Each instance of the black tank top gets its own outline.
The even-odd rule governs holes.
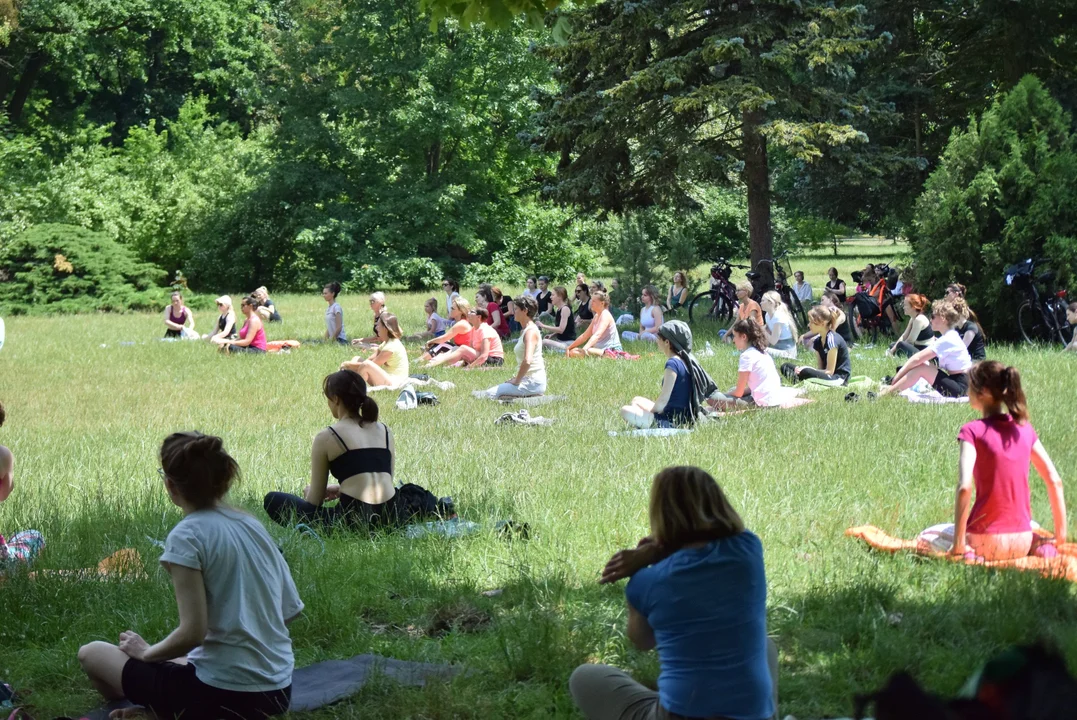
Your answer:
[[[576,328],[575,321],[571,307],[567,304],[562,306],[558,314],[560,316],[557,321],[559,326],[561,321],[567,316],[567,321],[565,325],[565,331],[554,335],[554,339],[561,341],[571,341],[576,339]]]
[[[846,293],[838,292],[837,288],[843,283],[840,278],[833,281],[827,281],[825,286],[827,290],[834,292],[840,302],[843,304],[847,301]]]

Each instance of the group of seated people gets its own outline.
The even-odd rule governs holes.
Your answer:
[[[215,332],[199,336],[195,331],[195,315],[184,303],[182,292],[172,292],[170,305],[164,309],[163,320],[166,327],[165,339],[203,339],[217,346],[224,353],[265,353],[267,346],[264,322],[281,322],[281,317],[265,287],[261,287],[242,299],[240,308],[245,320],[242,328],[237,328],[237,319],[231,296],[224,295],[215,300],[219,314]]]

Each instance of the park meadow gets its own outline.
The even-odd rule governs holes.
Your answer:
[[[612,553],[648,533],[646,506],[651,477],[668,464],[696,464],[712,473],[766,549],[769,630],[780,646],[780,717],[817,718],[849,715],[854,694],[877,690],[895,670],[908,669],[933,692],[954,693],[985,659],[1006,645],[1046,637],[1057,642],[1070,662],[1077,662],[1077,607],[1070,582],[870,552],[842,532],[868,522],[904,538],[952,517],[959,426],[975,417],[968,405],[917,406],[897,398],[846,404],[842,390],[816,392],[809,406],[726,417],[669,439],[610,436],[625,427],[616,410],[635,395],[657,396],[663,360],[655,345],[629,344],[638,361],[572,361],[547,354],[549,393],[565,397],[531,412],[556,419],[551,427],[494,426],[494,419],[511,408],[470,396],[511,376],[511,367],[482,370],[437,369],[432,377],[456,383],[453,390],[436,390],[440,405],[398,411],[395,393],[377,393],[383,420],[397,436],[397,482],[412,482],[454,499],[459,516],[483,528],[466,537],[338,534],[318,539],[267,523],[260,501],[267,490],[299,491],[308,480],[311,437],[331,421],[320,383],[351,351],[337,346],[305,346],[287,355],[221,357],[204,342],[163,342],[160,314],[7,317],[7,343],[0,354],[0,396],[8,415],[0,440],[16,453],[16,492],[0,509],[0,532],[36,527],[48,544],[33,571],[86,569],[122,547],[139,551],[147,574],[97,580],[19,571],[0,581],[0,679],[18,689],[36,716],[71,715],[99,702],[75,661],[79,645],[133,628],[152,642],[174,627],[177,612],[168,575],[158,566],[159,544],[179,518],[157,475],[159,443],[171,431],[196,429],[221,436],[243,470],[230,501],[263,520],[283,551],[307,608],[291,629],[298,666],[365,653],[464,666],[469,671],[450,683],[416,690],[376,681],[349,700],[303,716],[363,718],[576,717],[566,682],[575,665],[590,660],[619,665],[649,684],[657,678],[657,657],[632,650],[625,634],[624,586],[599,587],[598,572]],[[992,345],[988,355],[1022,370],[1035,428],[1064,478],[1072,510],[1077,457],[1073,379],[1076,359],[1053,348]],[[274,296],[285,322],[268,326],[270,339],[314,338],[322,334],[324,301],[314,294]],[[736,351],[713,337],[713,351],[700,361],[722,388],[735,383]],[[408,333],[421,328],[424,293],[389,292],[389,306]],[[853,348],[853,373],[879,378],[895,370],[882,345]],[[869,259],[892,259],[901,249],[873,244],[842,247],[843,276]],[[340,296],[350,337],[368,332],[372,320],[363,295]],[[833,258],[823,253],[793,260],[819,292]],[[1045,488],[1031,476],[1034,518],[1050,526]],[[497,532],[497,522],[527,523],[527,538]],[[216,316],[196,312],[197,328],[206,332]]]

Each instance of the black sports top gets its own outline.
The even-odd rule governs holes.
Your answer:
[[[846,293],[839,292],[837,288],[844,282],[839,278],[832,281],[827,281],[825,288],[837,295],[839,302],[843,304],[846,302],[847,298]]]
[[[329,462],[329,472],[337,480],[341,482],[349,478],[362,473],[385,473],[392,474],[392,455],[389,449],[389,435],[387,426],[383,425],[385,432],[385,448],[376,447],[349,449],[342,439],[332,427],[328,427],[346,451]]]
[[[572,310],[568,304],[562,306],[558,314],[560,316],[557,320],[559,325],[561,319],[563,319],[566,313],[568,315],[564,333],[554,333],[554,339],[560,341],[571,341],[576,339],[576,328]]]

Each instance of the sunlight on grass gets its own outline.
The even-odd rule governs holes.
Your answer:
[[[407,691],[379,682],[348,702],[313,715],[322,717],[429,717],[571,717],[566,679],[575,665],[589,659],[621,664],[646,681],[657,677],[656,659],[630,650],[625,638],[623,589],[597,587],[597,573],[612,552],[646,533],[646,500],[651,476],[669,464],[699,464],[715,475],[766,548],[771,629],[781,646],[781,712],[809,718],[850,713],[852,693],[873,689],[896,668],[914,668],[936,691],[953,692],[982,660],[1001,645],[1045,634],[1058,638],[1071,661],[1077,660],[1077,613],[1070,584],[868,553],[841,533],[852,524],[874,523],[903,536],[950,517],[956,470],[956,432],[973,415],[966,406],[913,406],[901,400],[847,405],[838,390],[803,408],[726,418],[686,436],[666,439],[610,438],[607,431],[623,428],[616,409],[635,394],[656,396],[663,362],[654,345],[638,344],[639,362],[548,360],[551,392],[569,397],[533,411],[557,420],[551,428],[493,426],[503,407],[469,394],[510,377],[510,369],[435,372],[458,385],[435,407],[399,412],[390,393],[379,397],[384,419],[397,434],[398,478],[453,497],[462,516],[489,529],[463,539],[335,536],[319,544],[274,526],[308,609],[292,629],[299,664],[371,651],[408,659],[463,663],[477,671],[445,687]],[[220,434],[244,471],[232,500],[261,517],[261,496],[270,489],[299,490],[306,481],[311,437],[330,420],[319,383],[349,352],[334,346],[309,346],[285,356],[226,358],[200,343],[162,343],[158,315],[7,318],[8,341],[0,357],[0,394],[9,414],[0,438],[18,456],[16,493],[0,509],[0,531],[38,527],[49,542],[38,568],[86,568],[120,547],[136,547],[153,570],[160,541],[179,517],[158,484],[156,450],[166,433],[185,428]],[[155,640],[173,627],[176,606],[166,576],[155,569],[146,580],[78,584],[17,574],[0,585],[0,678],[26,692],[41,717],[84,710],[96,701],[74,658],[79,644],[132,628]],[[991,346],[990,355],[1019,366],[1025,376],[1034,424],[1068,484],[1077,474],[1077,432],[1074,428],[1074,359],[1056,352]],[[286,323],[269,327],[271,340],[320,336],[324,303],[316,295],[275,297]],[[872,259],[896,258],[900,245],[843,245],[842,275]],[[881,377],[895,368],[879,347],[853,350],[853,373]],[[430,633],[432,618],[468,610],[490,618],[472,631]],[[410,332],[421,325],[424,294],[390,295],[390,305]],[[701,361],[722,386],[734,383],[735,351],[715,342],[717,354]],[[341,296],[349,333],[367,332],[371,319],[364,297]],[[832,258],[822,253],[795,264],[819,290]],[[531,525],[531,540],[507,542],[492,529],[507,518]],[[1034,517],[1049,525],[1050,515],[1043,484],[1033,479]],[[202,312],[197,322],[204,330],[214,319]],[[480,593],[503,587],[497,598]]]

